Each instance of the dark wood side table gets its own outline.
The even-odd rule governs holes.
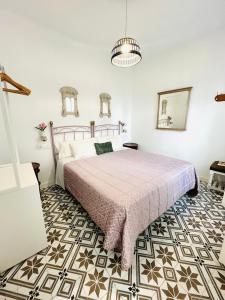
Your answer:
[[[130,149],[138,150],[138,145],[139,144],[135,143],[127,142],[129,143],[125,143],[124,142],[123,147],[131,148]]]
[[[32,166],[37,179],[39,185],[39,189],[40,187],[41,182],[39,181],[38,174],[40,171],[40,164],[35,162],[32,162]]]

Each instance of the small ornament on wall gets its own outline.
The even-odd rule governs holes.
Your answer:
[[[60,91],[62,98],[62,116],[65,117],[69,115],[74,115],[75,117],[79,117],[79,114],[77,100],[78,92],[75,88],[66,86],[60,89]]]
[[[110,108],[111,96],[107,93],[102,93],[99,95],[100,99],[100,113],[99,115],[101,118],[105,116],[110,118],[111,116],[111,106]]]
[[[47,141],[47,137],[44,132],[47,127],[47,125],[43,122],[41,122],[38,126],[34,127],[39,131],[40,139],[41,141],[45,142]]]

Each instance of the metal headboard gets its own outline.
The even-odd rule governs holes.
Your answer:
[[[94,137],[106,135],[106,136],[111,135],[115,135],[116,132],[119,136],[123,131],[123,127],[126,125],[123,122],[119,121],[118,124],[107,124],[95,125],[95,123],[93,123],[94,129]]]
[[[60,136],[62,141],[66,141],[68,136],[73,137],[72,140],[76,140],[76,137],[81,135],[84,140],[88,135],[88,139],[89,138],[93,137],[94,133],[93,132],[93,125],[94,121],[90,122],[90,126],[74,125],[64,126],[60,126],[54,127],[53,122],[54,121],[50,121],[49,126],[50,124],[50,131],[52,150],[53,156],[55,168],[56,168],[58,158],[58,154],[56,150],[56,136]]]
[[[91,121],[89,126],[78,125],[60,126],[54,127],[53,122],[54,121],[50,121],[49,126],[50,124],[50,132],[53,156],[55,168],[56,168],[58,158],[58,154],[56,150],[55,139],[56,136],[60,136],[63,138],[60,140],[66,141],[69,134],[71,141],[72,136],[74,141],[78,135],[82,137],[82,139],[98,136],[102,136],[115,135],[116,132],[119,136],[123,131],[124,133],[124,129],[125,123],[119,121],[118,124],[109,124],[95,125],[95,121]]]

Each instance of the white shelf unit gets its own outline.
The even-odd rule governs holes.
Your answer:
[[[30,162],[25,164],[20,164],[18,168],[21,181],[20,189],[16,187],[16,182],[12,165],[0,165],[0,225],[2,229],[1,234],[0,268],[0,273],[47,247],[47,241],[41,204],[39,190],[39,186]]]
[[[220,172],[212,170],[210,170],[210,175],[208,183],[208,189],[212,189],[223,193],[225,192],[225,173]],[[219,176],[223,178],[223,181],[217,179],[216,176]]]
[[[0,81],[0,106],[2,113],[5,129],[9,144],[9,151],[11,159],[11,163],[6,165],[0,165],[0,221],[1,235],[0,258],[0,273],[33,255],[43,249],[47,247],[47,240],[42,209],[38,183],[33,170],[31,163],[24,164],[20,164],[15,137],[13,131],[9,107],[9,100],[8,93],[4,92],[3,88],[7,86],[5,82]],[[4,68],[0,65],[0,73],[4,72]]]

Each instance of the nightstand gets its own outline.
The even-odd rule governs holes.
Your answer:
[[[125,143],[124,142],[123,147],[131,148],[130,149],[138,150],[138,144],[137,143],[133,143],[127,142],[129,143]]]
[[[40,164],[35,162],[32,162],[32,166],[36,177],[39,185],[39,189],[40,188],[40,184],[41,184],[38,177],[38,173],[40,172]]]

